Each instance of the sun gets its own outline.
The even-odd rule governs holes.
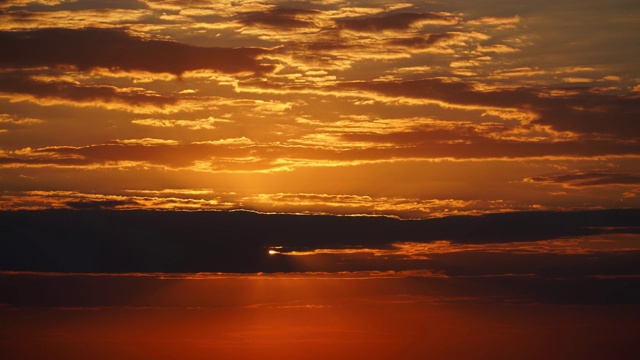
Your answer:
[[[268,249],[268,253],[269,255],[273,255],[280,254],[281,252],[280,250],[284,247],[282,246],[270,246]]]

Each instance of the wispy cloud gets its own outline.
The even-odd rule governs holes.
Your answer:
[[[640,174],[636,173],[626,173],[604,172],[581,172],[566,174],[560,174],[527,178],[526,181],[545,184],[555,184],[572,187],[606,186],[609,185],[636,186],[640,183]]]

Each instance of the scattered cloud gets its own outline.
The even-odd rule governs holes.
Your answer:
[[[482,17],[474,20],[470,20],[465,23],[473,25],[506,25],[520,23],[521,17],[517,15],[510,17]]]
[[[139,125],[157,127],[166,128],[183,127],[192,130],[201,130],[206,129],[211,130],[216,128],[218,123],[228,123],[232,121],[225,119],[219,119],[210,117],[205,119],[189,120],[160,119],[149,118],[145,119],[134,119],[131,123]]]
[[[217,208],[221,203],[259,210],[353,214],[377,213],[404,217],[439,216],[448,211],[469,214],[541,208],[548,209],[632,206],[639,201],[632,184],[638,152],[640,104],[636,92],[640,76],[628,60],[636,51],[620,44],[628,44],[635,25],[608,20],[605,33],[583,21],[594,8],[606,19],[620,19],[620,8],[598,4],[571,12],[561,7],[543,17],[529,6],[487,7],[471,4],[399,3],[395,4],[351,3],[335,0],[294,3],[252,1],[113,1],[63,2],[53,1],[3,1],[0,31],[0,102],[3,110],[0,119],[0,178],[10,189],[67,191],[63,177],[77,179],[73,188],[122,195],[121,180],[141,188],[146,175],[154,190],[159,183],[201,188],[205,182],[224,193],[238,192],[225,200],[197,196],[165,205],[159,195],[117,208],[139,206]],[[434,183],[423,167],[449,163],[469,169],[482,164],[496,174],[517,169],[517,174],[506,173],[478,193],[475,172],[465,171],[466,177]],[[392,173],[411,186],[398,187],[386,173]],[[321,183],[320,178],[334,178],[336,173],[345,174],[341,181]],[[540,184],[565,184],[561,194]],[[580,179],[570,179],[561,175],[583,174]],[[104,178],[87,181],[96,171]]]
[[[14,115],[10,114],[6,114],[0,113],[0,132],[7,132],[16,130],[22,128],[32,126],[37,124],[41,124],[45,121],[39,119],[27,117],[21,117]]]
[[[44,81],[36,77],[21,73],[14,72],[10,73],[0,74],[0,96],[15,101],[28,100],[42,105],[63,104],[75,104],[81,106],[103,106],[119,108],[136,107],[142,108],[146,107],[159,108],[175,104],[177,99],[157,94],[138,88],[120,88],[109,85],[85,85],[62,79],[56,79]]]
[[[610,185],[637,186],[640,182],[640,174],[636,173],[596,172],[578,172],[576,173],[562,174],[543,176],[538,176],[525,179],[527,181],[535,183],[550,184],[556,184],[571,187],[607,186]]]

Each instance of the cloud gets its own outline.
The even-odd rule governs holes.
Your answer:
[[[264,26],[272,28],[278,28],[284,31],[291,29],[302,28],[309,28],[316,27],[316,25],[313,21],[313,15],[318,14],[317,10],[277,7],[266,11],[243,13],[241,17],[242,18],[241,23],[248,26]]]
[[[107,143],[76,147],[72,146],[54,146],[35,149],[27,148],[11,152],[0,158],[0,164],[20,164],[26,166],[45,166],[50,165],[63,167],[67,166],[95,168],[97,166],[108,168],[114,167],[119,168],[143,164],[177,169],[185,167],[201,171],[248,171],[268,169],[279,166],[273,163],[287,149],[280,147],[266,148],[258,146],[252,146],[252,142],[246,138],[223,139],[189,144],[182,144],[174,140],[147,138],[117,140]],[[256,149],[266,151],[256,155]]]
[[[381,32],[389,30],[405,30],[415,25],[427,23],[433,24],[450,25],[457,23],[458,19],[449,14],[441,13],[433,13],[395,13],[372,17],[367,17],[349,18],[336,20],[336,24],[339,29],[361,32]]]
[[[351,125],[341,125],[316,130],[312,133],[284,143],[261,143],[245,137],[224,137],[219,139],[184,143],[175,140],[151,138],[116,140],[110,142],[83,146],[53,146],[6,151],[0,159],[0,166],[44,166],[105,168],[137,166],[143,164],[165,168],[210,172],[260,172],[289,171],[299,168],[358,165],[369,162],[398,162],[403,160],[430,159],[499,159],[554,158],[586,158],[606,156],[636,157],[637,145],[594,140],[579,141],[571,140],[533,141],[509,139],[509,131],[500,124],[479,126],[468,124],[452,124],[448,127],[434,122],[432,126],[396,131],[392,128],[382,131],[375,127],[364,128]],[[500,139],[500,133],[505,135],[505,139]]]
[[[586,158],[599,156],[622,155],[634,156],[637,152],[637,146],[630,144],[618,144],[606,141],[582,141],[549,139],[542,136],[538,138],[517,138],[517,131],[510,133],[510,129],[497,125],[483,128],[479,126],[461,126],[456,129],[416,129],[409,131],[395,132],[386,134],[366,133],[345,133],[339,136],[342,141],[365,144],[375,144],[382,148],[374,148],[370,146],[359,151],[354,150],[348,153],[361,156],[368,159],[401,158],[424,158],[489,159],[520,159],[546,157],[582,157]]]
[[[113,26],[121,26],[124,24],[138,24],[153,15],[150,11],[141,9],[94,9],[72,10],[65,11],[61,10],[44,11],[16,10],[12,9],[3,13],[3,21],[0,25],[0,30],[12,31],[51,28],[57,28],[80,29],[93,27],[98,28],[103,28]],[[80,4],[90,3],[90,1],[76,2]]]
[[[43,80],[28,73],[14,72],[0,74],[0,97],[7,97],[15,101],[28,100],[46,105],[56,103],[71,103],[89,105],[111,104],[124,105],[125,110],[131,106],[138,107],[144,107],[148,106],[160,108],[177,103],[177,99],[152,93],[143,89],[135,88],[120,88],[110,85],[86,85],[63,79],[49,79]]]
[[[640,174],[631,172],[620,173],[614,172],[578,172],[574,173],[531,177],[524,180],[530,182],[546,184],[557,184],[565,186],[574,187],[605,186],[612,185],[621,185],[634,186],[640,184]]]
[[[482,53],[508,53],[517,52],[520,50],[503,44],[494,44],[492,45],[483,46],[479,46],[476,50]]]
[[[132,120],[133,124],[156,127],[166,128],[183,127],[190,130],[209,130],[216,129],[218,123],[227,123],[231,122],[230,120],[213,118],[213,116],[205,119],[189,120],[160,119],[149,118],[147,119],[136,119]]]
[[[274,193],[272,194],[260,194],[242,197],[238,202],[238,208],[243,203],[245,207],[257,209],[279,209],[289,213],[312,214],[331,214],[360,215],[371,214],[407,218],[424,218],[467,214],[472,215],[488,212],[505,211],[505,204],[499,201],[495,202],[491,201],[451,199],[429,199],[394,197],[378,197],[355,195],[344,195],[297,193]]]
[[[114,209],[125,206],[130,206],[136,203],[131,201],[126,200],[122,201],[116,200],[101,200],[99,201],[70,201],[65,203],[65,205],[72,209],[83,210],[95,210]]]
[[[125,195],[107,195],[91,193],[84,193],[73,191],[27,191],[16,197],[6,196],[0,198],[0,209],[27,210],[60,209],[87,210],[115,209],[120,210],[143,210],[147,209],[180,211],[189,210],[199,211],[206,210],[228,210],[241,207],[238,203],[234,202],[234,196],[227,194],[221,194],[209,191],[203,191],[175,189],[173,190],[133,190],[125,191]]]
[[[45,121],[39,119],[27,117],[21,117],[14,115],[10,114],[0,113],[0,132],[5,132],[12,131],[34,125],[41,124]]]
[[[547,70],[542,70],[538,68],[524,67],[519,68],[499,69],[494,71],[491,77],[494,78],[499,78],[520,77],[528,77],[547,74]]]
[[[144,138],[140,139],[118,139],[113,141],[113,143],[118,145],[137,146],[159,146],[163,145],[170,146],[179,145],[179,142],[175,140],[160,139],[152,138]]]
[[[393,247],[397,243],[431,243],[447,239],[451,244],[477,244],[522,243],[523,248],[530,249],[533,241],[603,234],[627,233],[638,234],[639,210],[621,210],[565,212],[526,212],[471,216],[460,216],[423,220],[402,220],[380,217],[363,217],[268,215],[246,212],[61,211],[0,212],[0,225],[5,229],[3,243],[5,250],[0,255],[4,270],[89,272],[233,272],[292,271],[292,263],[282,255],[274,259],[266,252],[270,247],[282,246],[281,251],[311,251],[315,249],[394,249],[407,252],[411,249]],[[102,201],[78,200],[70,205],[91,209],[126,205],[122,199],[102,199]],[[385,267],[377,270],[402,269],[395,266],[416,266],[409,262],[399,263],[391,258],[375,265]],[[490,245],[486,250],[510,253],[507,246]],[[358,270],[358,261],[340,266],[348,270]],[[479,274],[471,267],[457,273],[462,274]],[[540,244],[535,246],[551,246],[551,253],[564,245]],[[484,274],[491,271],[491,267],[479,267]],[[537,251],[526,251],[535,256]],[[445,251],[442,256],[453,254]]]
[[[466,24],[475,25],[496,25],[500,26],[503,25],[509,25],[518,23],[520,21],[520,17],[516,15],[512,17],[482,17],[478,19],[467,21]]]
[[[428,34],[424,36],[419,36],[407,38],[401,38],[390,40],[388,44],[403,46],[411,48],[425,48],[440,44],[441,43],[446,43],[459,37],[458,34],[452,33],[443,33],[441,34]]]
[[[628,95],[601,94],[588,92],[589,88],[560,89],[560,93],[556,96],[551,88],[541,90],[531,87],[505,88],[494,88],[484,89],[476,87],[474,83],[455,80],[447,80],[438,78],[398,81],[345,82],[337,85],[338,89],[363,90],[384,95],[392,98],[402,97],[425,100],[439,103],[443,106],[457,106],[471,108],[485,108],[489,110],[493,108],[512,109],[538,114],[531,124],[547,125],[559,131],[572,131],[597,138],[602,135],[624,138],[640,138],[640,123],[636,120],[640,115],[640,98]]]
[[[124,71],[145,71],[155,73],[168,73],[179,75],[187,71],[205,69],[219,71],[225,73],[239,73],[243,72],[260,73],[272,71],[274,66],[261,64],[259,59],[268,51],[257,48],[230,48],[198,47],[165,40],[150,40],[132,36],[122,30],[89,28],[80,30],[58,29],[47,29],[30,31],[0,32],[0,46],[4,49],[0,58],[0,63],[9,68],[50,67],[71,66],[84,71],[101,68],[115,72]]]
[[[379,249],[378,255],[392,255],[405,256],[409,258],[424,258],[438,254],[446,254],[464,252],[504,253],[519,254],[554,254],[558,255],[573,254],[585,254],[614,253],[630,251],[640,251],[640,246],[637,242],[638,235],[632,234],[605,234],[572,238],[566,237],[550,240],[513,242],[490,244],[455,244],[449,241],[437,241],[425,243],[395,243],[392,249]]]
[[[145,8],[145,4],[138,0],[129,1],[115,0],[92,0],[80,2],[61,0],[5,0],[0,7],[34,9],[38,9],[44,12],[56,12],[62,10],[76,10],[95,9],[110,10],[126,8],[127,9],[136,9]]]

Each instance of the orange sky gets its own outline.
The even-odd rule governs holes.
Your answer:
[[[0,0],[0,294],[0,357],[11,360],[74,359],[625,359],[636,353],[640,322],[640,67],[640,7],[637,0],[533,1],[471,0],[394,2],[375,0]],[[230,210],[235,211],[69,211],[65,210]]]
[[[268,212],[395,215],[406,219],[489,212],[639,207],[640,74],[637,66],[640,7],[629,1],[589,1],[578,6],[553,0],[527,4],[491,0],[471,1],[402,2],[321,0],[299,2],[277,1],[16,1],[0,3],[0,186],[0,210],[67,208],[79,203],[101,208],[208,209],[247,209]]]

